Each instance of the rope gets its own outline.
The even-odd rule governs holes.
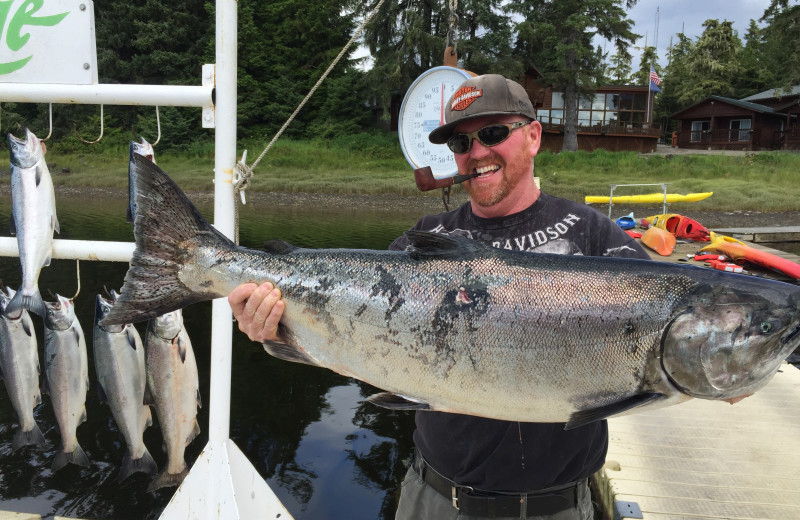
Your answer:
[[[241,159],[235,166],[233,175],[234,183],[234,192],[239,194],[244,205],[245,197],[244,191],[249,187],[253,171],[262,159],[312,96],[333,69],[360,35],[366,26],[377,13],[385,0],[380,0],[376,6],[363,22],[327,69],[261,153],[251,166],[246,165],[246,149]],[[238,205],[234,203],[235,209],[235,244],[239,244],[239,228]]]
[[[248,169],[253,170],[276,141],[296,116],[344,55],[349,48],[356,40],[360,35],[364,28],[372,19],[386,0],[380,0],[376,6],[356,31],[352,37],[314,86],[269,143],[264,150]]]

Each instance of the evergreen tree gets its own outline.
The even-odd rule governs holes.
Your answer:
[[[770,88],[781,87],[783,91],[790,92],[793,85],[800,85],[800,6],[796,0],[772,0],[761,19],[769,24],[763,30],[765,45],[764,57],[767,64],[767,69],[772,72],[774,84]]]
[[[632,22],[628,19],[621,0],[523,0],[507,4],[507,10],[523,17],[523,21],[518,24],[518,39],[516,43],[516,52],[527,63],[534,63],[556,90],[563,90],[565,103],[564,138],[563,150],[577,151],[577,115],[578,97],[589,94],[596,88],[598,79],[598,68],[602,56],[596,52],[592,43],[593,36],[597,34],[609,40],[618,41],[624,48],[637,37],[631,30]],[[628,0],[624,3],[629,9],[637,0]]]
[[[699,101],[710,95],[715,95],[731,97],[736,94],[736,85],[742,72],[742,68],[739,59],[742,49],[742,43],[732,26],[732,22],[709,19],[703,23],[704,31],[698,38],[693,50],[687,58],[687,73],[691,81],[684,82],[683,87],[678,93],[678,100],[681,105],[686,106]]]
[[[608,70],[608,75],[611,79],[611,83],[615,85],[626,85],[631,83],[632,66],[631,65],[633,58],[627,47],[623,41],[616,39],[615,42],[616,53],[611,56],[611,66]]]
[[[658,58],[655,47],[651,46],[646,46],[643,51],[640,60],[639,69],[633,75],[633,82],[637,85],[649,85],[649,79],[651,67],[658,73],[660,68],[658,65]]]

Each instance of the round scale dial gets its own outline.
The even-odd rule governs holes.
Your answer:
[[[458,172],[453,154],[445,144],[433,144],[428,139],[430,132],[444,123],[444,112],[445,104],[461,83],[472,76],[465,70],[447,66],[439,66],[426,71],[415,80],[409,88],[401,105],[398,125],[400,144],[405,157],[412,167],[416,169],[429,166],[435,179],[440,179],[455,176]]]

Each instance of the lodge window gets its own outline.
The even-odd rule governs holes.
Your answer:
[[[638,126],[646,120],[646,93],[596,93],[591,95],[579,97],[577,118],[579,127],[597,127],[606,125],[625,126]],[[552,92],[551,107],[538,109],[539,122],[560,125],[564,123],[564,93],[558,92]]]
[[[699,121],[692,121],[691,125],[690,142],[702,142],[704,134],[708,132],[710,128],[710,120],[703,120]]]
[[[751,121],[750,119],[731,119],[730,124],[729,141],[749,141],[750,137]]]

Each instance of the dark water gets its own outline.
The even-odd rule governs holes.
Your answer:
[[[238,331],[234,331],[230,435],[296,519],[376,519],[393,517],[399,483],[405,471],[402,460],[410,455],[413,418],[409,412],[390,412],[361,401],[376,390],[327,370],[275,360]],[[34,413],[47,441],[46,449],[25,448],[12,454],[11,441],[18,422],[4,389],[0,391],[0,510],[75,517],[127,519],[157,518],[172,496],[174,488],[146,494],[149,478],[139,473],[119,486],[114,480],[126,448],[107,406],[98,402],[91,344],[95,295],[121,287],[127,265],[107,262],[80,262],[80,294],[75,300],[77,315],[87,337],[91,384],[86,403],[88,420],[77,429],[78,440],[92,463],[88,469],[69,466],[55,474],[49,469],[60,439],[48,395]],[[320,208],[268,208],[249,205],[241,210],[241,245],[257,248],[268,238],[279,238],[304,247],[383,248],[415,222],[417,215]],[[57,198],[61,238],[121,241],[133,241],[132,228],[125,220],[125,199]],[[203,404],[208,404],[211,303],[200,303],[184,309],[184,317],[197,359]],[[47,300],[47,291],[72,296],[77,291],[76,261],[56,260],[40,274],[40,287]],[[186,462],[193,463],[207,442],[208,408],[203,407],[198,418],[203,433],[186,449]],[[157,421],[145,433],[145,443],[161,468],[166,460]],[[16,289],[20,282],[18,258],[0,257],[0,280]],[[0,222],[10,222],[10,199],[0,201]],[[41,347],[42,341],[41,319],[33,317]],[[212,212],[211,204],[200,204],[200,210],[209,218]],[[4,224],[0,234],[9,236]]]
[[[411,453],[412,413],[390,412],[363,402],[375,389],[323,369],[275,360],[236,330],[233,344],[231,436],[293,515],[299,519],[393,519],[400,480],[405,471],[402,461]],[[17,426],[16,417],[4,390],[0,390],[0,510],[101,519],[126,519],[157,518],[172,496],[174,488],[147,495],[148,476],[136,475],[119,486],[114,480],[125,449],[108,407],[98,403],[95,376],[90,343],[90,390],[87,399],[88,421],[78,428],[77,437],[92,463],[88,470],[70,466],[53,475],[49,467],[59,443],[59,435],[48,396],[34,414],[49,444],[43,451],[29,447],[12,454],[10,441]],[[324,208],[272,208],[249,205],[242,209],[241,244],[258,249],[266,238],[279,238],[303,247],[386,248],[392,239],[410,227],[419,215]],[[125,220],[125,199],[57,198],[62,238],[123,241],[133,240],[131,227]],[[119,263],[81,262],[81,291],[76,301],[78,317],[90,342],[95,296],[111,288],[119,290],[127,267]],[[203,404],[209,403],[210,303],[190,305],[183,313],[198,361]],[[72,296],[77,289],[76,262],[59,260],[41,272],[41,290]],[[198,419],[203,433],[186,449],[186,459],[191,465],[207,442],[208,408],[201,408]],[[145,432],[145,442],[160,467],[166,462],[157,423]],[[18,259],[0,257],[0,280],[15,288],[19,283]],[[9,222],[10,200],[0,200],[0,222]],[[211,204],[200,204],[201,211],[210,218]],[[34,317],[41,343],[41,320]]]

